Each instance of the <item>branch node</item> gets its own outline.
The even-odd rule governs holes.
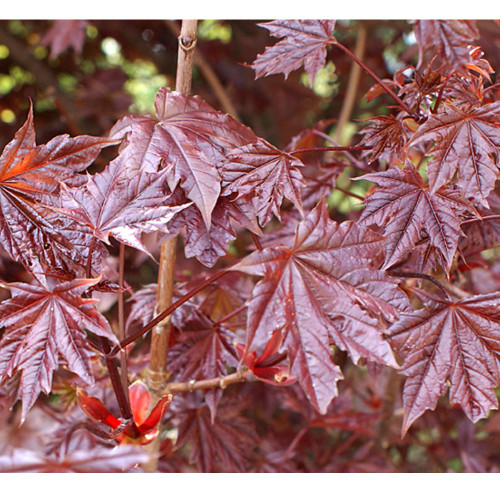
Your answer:
[[[188,386],[189,392],[193,392],[195,384],[196,384],[196,380],[195,379],[191,379],[187,384]]]
[[[183,51],[187,52],[191,51],[195,49],[197,42],[197,38],[193,39],[185,37],[179,36],[178,39],[179,45],[182,49]]]

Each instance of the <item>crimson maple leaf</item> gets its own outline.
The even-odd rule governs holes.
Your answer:
[[[304,184],[300,168],[304,166],[300,160],[276,148],[263,139],[260,139],[256,142],[233,150],[226,155],[226,161],[221,165],[222,186],[223,184],[222,196],[228,196],[235,192],[239,200],[249,205],[251,210],[257,214],[261,226],[265,226],[271,219],[274,213],[279,220],[280,216],[279,208],[285,195],[302,214],[302,208],[300,191]]]
[[[349,222],[338,225],[328,217],[327,204],[323,201],[302,221],[298,224],[292,248],[277,245],[251,254],[235,265],[233,269],[265,277],[256,286],[248,303],[247,351],[260,351],[273,333],[279,331],[291,365],[290,374],[297,377],[312,404],[323,414],[333,397],[337,395],[336,382],[342,378],[341,370],[333,363],[331,347],[332,343],[349,353],[355,363],[362,357],[396,367],[391,350],[382,335],[384,320],[392,321],[397,314],[397,307],[404,307],[405,298],[393,282],[375,267],[379,262],[383,251],[383,238],[370,230]]]
[[[90,287],[97,284],[100,278],[95,279],[78,279],[58,284],[54,283],[44,286],[37,284],[15,283],[1,284],[12,292],[12,298],[4,301],[0,304],[0,324],[5,330],[0,340],[0,384],[18,372],[21,373],[19,397],[23,403],[22,416],[24,420],[28,410],[32,407],[41,391],[48,394],[51,389],[53,372],[59,365],[61,356],[68,369],[78,375],[87,383],[91,384],[94,380],[90,363],[91,352],[88,347],[85,330],[115,342],[117,341],[107,321],[94,307],[95,299],[82,299],[82,294]]]
[[[470,46],[474,40],[479,38],[479,33],[475,21],[469,20],[420,20],[415,23],[414,31],[419,45],[419,57],[421,61],[424,50],[431,48],[446,65],[452,69],[464,72],[470,60]]]
[[[166,168],[157,173],[142,171],[127,171],[122,162],[114,160],[101,172],[89,177],[85,186],[72,189],[63,184],[61,191],[61,212],[83,225],[88,226],[96,237],[107,244],[110,236],[123,243],[148,253],[140,238],[141,234],[161,230],[167,232],[167,224],[175,214],[191,204],[190,203],[174,206],[169,205],[169,194],[165,183],[170,170]]]
[[[336,22],[332,20],[276,20],[271,22],[264,23],[258,25],[268,30],[272,36],[285,38],[271,47],[266,47],[264,53],[258,55],[252,66],[256,73],[256,78],[273,74],[282,73],[287,77],[291,71],[298,69],[303,65],[308,75],[311,87],[319,69],[326,63],[326,47],[335,41],[332,34]]]
[[[155,101],[157,118],[147,117],[126,117],[118,122],[111,131],[112,137],[122,137],[127,134],[127,142],[119,157],[128,169],[138,169],[156,172],[160,162],[172,164],[168,177],[169,187],[173,192],[179,182],[188,200],[196,205],[207,228],[211,226],[211,216],[221,191],[221,179],[216,165],[222,161],[226,152],[257,139],[251,130],[229,116],[217,111],[197,96],[186,96],[162,87],[158,92]]]
[[[498,401],[494,390],[500,383],[500,293],[479,295],[454,301],[419,290],[418,295],[425,304],[425,309],[411,312],[407,311],[402,313],[398,321],[390,329],[390,344],[405,358],[401,373],[408,377],[405,383],[403,395],[405,413],[402,430],[403,436],[413,422],[428,409],[434,410],[439,399],[448,389],[451,402],[460,405],[470,420],[475,422],[487,416],[489,410],[498,408]]]
[[[383,172],[368,174],[360,177],[375,183],[379,186],[366,200],[366,206],[358,221],[365,224],[376,224],[382,227],[387,240],[385,248],[386,253],[384,268],[389,268],[398,262],[417,245],[421,238],[422,230],[426,231],[431,243],[437,251],[443,268],[448,272],[456,251],[459,238],[462,233],[460,229],[460,215],[474,211],[472,206],[460,198],[456,191],[443,187],[433,192],[425,185],[421,176],[411,162],[407,162],[404,169],[393,167]]]
[[[233,344],[234,340],[234,335],[231,330],[217,323],[205,315],[194,310],[186,321],[182,322],[182,327],[175,339],[175,343],[169,350],[169,357],[167,361],[169,368],[175,375],[177,380],[207,379],[219,377],[227,374],[227,366],[236,367],[238,363],[237,355]],[[217,405],[222,395],[222,389],[216,388],[205,392],[205,400],[211,411],[212,420],[215,416]]]
[[[378,116],[370,119],[371,123],[359,132],[364,135],[362,142],[363,145],[371,147],[368,154],[370,163],[379,158],[385,159],[388,161],[393,158],[397,158],[402,151],[407,141],[408,131],[401,120],[396,117],[390,116]]]
[[[214,472],[219,470],[239,472],[243,472],[248,461],[249,455],[258,441],[258,437],[253,426],[253,422],[242,414],[248,402],[240,398],[226,396],[221,402],[216,419],[212,423],[210,411],[207,406],[198,404],[193,408],[188,408],[178,413],[180,420],[178,431],[179,436],[176,445],[177,449],[189,445],[189,463],[196,463],[201,472]],[[223,469],[219,469],[222,464]]]
[[[488,208],[487,197],[493,188],[499,173],[498,159],[500,148],[500,121],[498,117],[500,112],[500,103],[496,102],[476,108],[466,106],[442,105],[439,109],[439,113],[430,117],[417,131],[412,138],[409,145],[414,146],[426,141],[435,141],[433,146],[429,153],[434,155],[429,161],[427,169],[431,190],[436,191],[442,186],[456,178],[458,186],[467,198],[471,198]]]
[[[30,109],[27,120],[4,150],[0,158],[0,242],[12,258],[19,261],[34,273],[44,273],[44,266],[57,267],[63,269],[68,268],[68,261],[81,261],[72,243],[59,229],[51,219],[53,215],[48,207],[52,204],[51,197],[57,193],[60,181],[74,182],[76,173],[85,169],[97,156],[102,148],[118,142],[101,137],[81,136],[70,138],[66,135],[61,135],[54,138],[45,145],[36,146],[32,110]]]

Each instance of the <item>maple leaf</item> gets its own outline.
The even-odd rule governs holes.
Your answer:
[[[188,444],[190,450],[189,463],[196,463],[201,472],[216,472],[222,464],[224,471],[244,472],[250,453],[258,442],[258,437],[254,428],[253,422],[242,414],[248,402],[240,398],[226,396],[221,402],[216,419],[212,422],[210,412],[206,405],[189,408],[178,413],[181,419],[178,429],[178,439],[176,445],[177,450]]]
[[[168,203],[170,194],[166,188],[166,179],[169,174],[168,167],[157,173],[138,171],[131,173],[124,168],[123,163],[114,160],[101,172],[89,177],[86,186],[72,189],[62,184],[61,189],[61,212],[80,223],[89,227],[97,238],[108,244],[110,236],[125,244],[149,253],[140,239],[141,233],[147,233],[159,230],[166,231],[167,224],[177,212],[181,211],[191,203],[171,207]]]
[[[433,246],[439,253],[441,266],[448,272],[456,251],[459,238],[462,233],[460,229],[460,215],[474,211],[473,207],[461,199],[455,191],[443,187],[434,192],[428,189],[418,171],[411,162],[407,162],[404,169],[393,167],[384,172],[369,174],[360,177],[375,183],[379,186],[366,200],[366,206],[358,221],[365,224],[376,224],[383,227],[384,235],[388,237],[385,248],[386,254],[384,265],[385,270],[397,263],[410,251],[414,248],[421,238],[421,232],[425,230]]]
[[[383,320],[392,321],[397,314],[397,307],[402,307],[405,300],[395,284],[376,268],[383,250],[383,239],[375,233],[350,222],[338,225],[328,217],[327,207],[324,200],[297,226],[293,248],[277,246],[252,253],[233,267],[233,269],[265,277],[256,286],[248,303],[247,352],[260,350],[274,332],[281,331],[283,349],[287,349],[291,366],[290,373],[297,377],[312,404],[323,414],[333,397],[337,395],[336,382],[343,377],[340,370],[332,361],[331,343],[348,352],[355,363],[363,357],[396,367],[391,350],[382,337]]]
[[[276,148],[263,139],[259,139],[256,143],[250,144],[233,150],[226,155],[226,160],[221,167],[221,173],[223,189],[221,194],[226,197],[236,192],[238,200],[246,200],[257,215],[261,226],[265,226],[271,219],[273,214],[280,220],[280,213],[279,208],[285,195],[302,214],[302,208],[300,192],[304,184],[300,168],[304,166],[300,160]]]
[[[369,153],[369,164],[380,157],[389,161],[391,159],[400,155],[407,141],[408,135],[408,131],[401,120],[396,117],[390,116],[378,116],[370,119],[371,123],[359,132],[365,136],[360,144],[371,147]]]
[[[456,182],[466,197],[470,197],[488,208],[486,198],[492,189],[499,174],[498,165],[498,159],[500,144],[500,122],[498,118],[500,111],[500,103],[491,103],[475,109],[467,106],[458,107],[449,104],[441,106],[438,114],[432,116],[419,128],[410,141],[411,146],[419,144],[425,141],[435,141],[434,145],[429,152],[435,156],[429,160],[427,169],[430,185],[433,191],[437,190],[443,185],[453,180],[456,174]]]
[[[95,279],[78,279],[46,287],[38,284],[12,283],[2,285],[11,291],[13,297],[0,303],[0,324],[5,330],[0,340],[0,379],[2,383],[17,372],[21,373],[19,396],[23,404],[22,418],[24,418],[42,390],[48,394],[51,389],[53,372],[59,365],[59,355],[63,358],[68,369],[81,377],[84,382],[91,384],[94,380],[90,364],[91,353],[88,347],[85,330],[117,342],[107,321],[94,307],[96,300],[82,298],[82,293],[98,282],[100,278]]]
[[[81,54],[86,34],[85,32],[88,22],[84,20],[72,20],[60,19],[53,21],[52,25],[44,35],[40,42],[43,45],[50,45],[50,59],[56,59],[58,56],[69,48],[73,48],[76,54]]]
[[[186,96],[162,87],[158,92],[155,101],[157,118],[147,117],[125,117],[114,126],[110,133],[111,137],[122,137],[127,134],[126,146],[118,158],[130,169],[138,169],[156,172],[160,162],[172,164],[168,178],[169,187],[173,192],[179,182],[188,200],[196,205],[207,228],[211,226],[211,216],[221,191],[221,179],[216,165],[222,161],[226,152],[257,139],[251,130],[229,116],[217,111],[197,96]]]
[[[81,136],[70,138],[66,135],[61,135],[54,138],[45,145],[36,146],[32,112],[31,107],[27,120],[4,150],[0,158],[0,241],[5,249],[13,259],[21,262],[25,267],[33,272],[43,272],[43,264],[52,264],[63,269],[68,267],[68,260],[78,260],[72,244],[54,224],[48,207],[51,203],[51,198],[58,190],[60,181],[73,182],[76,173],[85,169],[97,156],[103,147],[109,146],[117,143],[117,141],[99,137]]]
[[[470,51],[469,47],[475,39],[479,39],[479,33],[475,21],[469,20],[418,20],[415,24],[414,31],[419,47],[419,59],[422,60],[423,53],[427,48],[432,48],[442,61],[446,63],[450,68],[463,72],[465,71],[470,59]]]
[[[60,457],[51,457],[43,456],[31,450],[20,448],[15,448],[8,454],[0,456],[0,472],[5,473],[106,473],[126,472],[147,461],[148,456],[140,447],[131,445],[123,445],[112,448],[106,448],[98,446],[85,450],[76,450]]]
[[[238,360],[234,345],[234,335],[231,330],[221,325],[217,325],[211,318],[194,310],[189,316],[188,320],[183,322],[179,334],[175,336],[175,343],[169,350],[169,358],[167,362],[170,370],[175,374],[176,380],[199,380],[219,377],[227,374],[227,366],[237,368]],[[211,411],[212,420],[215,416],[217,405],[222,395],[222,389],[216,388],[205,392],[205,400]]]
[[[419,290],[418,295],[425,305],[425,309],[412,312],[403,312],[398,321],[390,328],[389,335],[391,345],[405,358],[401,373],[408,377],[405,383],[403,395],[405,413],[402,430],[403,436],[413,422],[428,409],[435,409],[439,397],[445,393],[449,385],[449,401],[462,407],[466,415],[474,422],[487,416],[489,410],[498,408],[498,402],[494,390],[500,383],[500,293],[479,295],[454,301]]]
[[[266,47],[264,53],[258,55],[252,66],[256,73],[256,78],[273,74],[283,73],[286,79],[291,71],[298,69],[303,65],[309,77],[310,85],[312,87],[317,72],[326,62],[326,47],[332,44],[335,40],[332,34],[336,22],[332,20],[276,20],[258,25],[268,30],[273,37],[285,38],[271,47]]]

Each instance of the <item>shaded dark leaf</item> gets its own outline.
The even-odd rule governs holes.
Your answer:
[[[180,413],[181,421],[179,427],[179,437],[176,445],[178,449],[188,444],[190,445],[189,459],[190,463],[196,464],[201,472],[214,472],[222,470],[226,471],[241,472],[245,471],[248,458],[259,441],[252,422],[242,414],[246,404],[244,400],[226,397],[221,402],[215,419],[212,424],[210,412],[207,406],[186,410]]]

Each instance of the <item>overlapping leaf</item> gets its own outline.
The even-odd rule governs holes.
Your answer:
[[[314,20],[277,20],[258,25],[269,30],[271,35],[284,39],[272,46],[266,48],[263,54],[259,54],[252,66],[256,73],[256,78],[273,74],[282,73],[287,77],[291,71],[298,69],[303,65],[309,76],[311,87],[318,70],[325,64],[326,56],[326,49],[334,40],[332,33],[336,22],[332,20]]]
[[[167,232],[167,224],[175,214],[185,208],[188,204],[173,206],[169,205],[169,196],[166,179],[169,174],[168,167],[157,173],[142,171],[128,172],[120,161],[115,160],[107,166],[105,170],[90,177],[84,187],[72,189],[63,185],[61,192],[61,212],[90,228],[96,237],[107,244],[111,236],[123,243],[147,252],[140,238],[141,234],[160,230]]]
[[[449,385],[449,394],[451,402],[459,405],[470,419],[475,422],[487,416],[489,410],[498,408],[498,401],[494,390],[500,383],[500,293],[473,296],[456,301],[447,300],[441,297],[422,292],[418,293],[427,307],[422,310],[403,313],[397,323],[390,328],[390,342],[403,356],[405,360],[401,372],[408,377],[405,383],[403,395],[405,412],[403,427],[403,435],[412,423],[428,409],[435,409],[439,397],[443,395]]]
[[[175,447],[180,448],[189,445],[189,462],[197,465],[201,472],[211,472],[224,471],[241,472],[245,471],[249,457],[259,439],[254,428],[253,422],[243,415],[246,404],[245,400],[226,396],[222,401],[215,421],[211,421],[210,413],[206,406],[191,408],[180,413],[179,437]]]
[[[265,277],[256,285],[248,304],[247,351],[259,351],[276,331],[281,332],[283,348],[287,350],[293,376],[297,376],[310,401],[323,414],[333,397],[337,394],[336,383],[342,376],[340,369],[332,362],[331,343],[347,351],[356,363],[361,356],[396,367],[391,350],[382,337],[384,321],[393,321],[399,307],[405,307],[405,298],[393,282],[376,268],[382,258],[383,239],[374,232],[349,222],[338,225],[329,218],[326,205],[323,201],[297,227],[293,248],[277,246],[251,254],[236,265],[234,269]]]
[[[183,323],[182,329],[176,337],[175,345],[169,351],[168,367],[175,373],[178,380],[199,380],[219,377],[227,374],[227,366],[237,367],[238,360],[234,345],[234,334],[223,325],[219,325],[205,315],[195,310],[190,316],[189,320]],[[205,400],[211,411],[212,420],[215,416],[217,405],[222,395],[222,388],[210,389],[205,394]]]
[[[271,219],[274,214],[279,220],[280,216],[279,209],[284,197],[288,198],[301,213],[302,211],[300,191],[304,184],[300,168],[304,166],[302,162],[296,158],[279,150],[263,139],[260,139],[256,142],[233,150],[226,155],[227,161],[222,165],[221,170],[223,190],[222,195],[227,196],[237,192],[237,198],[249,204],[258,217],[261,225],[265,226]]]
[[[390,116],[378,116],[370,119],[371,123],[359,132],[364,135],[362,144],[371,148],[369,151],[369,161],[372,162],[379,158],[389,160],[393,158],[397,158],[403,149],[407,141],[408,131],[404,126],[402,121],[396,117]]]
[[[212,212],[220,195],[221,187],[221,179],[216,166],[222,160],[225,153],[235,148],[256,140],[256,136],[247,128],[229,116],[217,111],[197,96],[186,96],[162,87],[158,92],[155,102],[157,118],[142,118],[127,117],[118,122],[112,130],[111,135],[118,137],[128,134],[126,147],[121,154],[121,159],[129,169],[139,169],[155,172],[160,162],[173,163],[168,178],[169,185],[172,192],[179,182],[187,198],[193,202],[199,210],[206,227],[210,229]]]
[[[81,258],[77,253],[72,243],[59,228],[54,226],[49,208],[40,205],[41,200],[50,204],[50,196],[57,192],[60,181],[73,182],[76,173],[85,169],[96,157],[102,148],[117,143],[101,137],[81,136],[70,138],[65,135],[57,136],[45,145],[36,146],[32,112],[30,110],[27,120],[11,142],[6,146],[0,158],[0,242],[13,259],[18,260],[34,272],[42,272],[45,264],[65,270],[68,266],[68,261],[74,261],[78,264]]]
[[[0,341],[0,381],[3,382],[17,372],[21,373],[19,396],[23,404],[23,419],[35,402],[41,391],[49,393],[51,389],[53,371],[59,366],[60,356],[69,370],[77,374],[87,383],[93,382],[90,360],[91,353],[87,344],[85,330],[114,341],[116,340],[106,320],[94,307],[95,300],[81,298],[82,293],[97,283],[100,279],[79,279],[46,287],[36,284],[12,283],[2,285],[10,289],[13,298],[0,303],[0,326],[5,329]]]
[[[426,231],[431,243],[438,253],[442,267],[448,272],[451,265],[461,233],[460,226],[460,215],[473,211],[472,206],[462,200],[455,191],[443,187],[433,192],[426,185],[415,167],[409,161],[403,170],[398,167],[393,167],[384,172],[369,174],[361,177],[375,183],[379,186],[366,200],[366,206],[359,220],[365,224],[376,224],[383,227],[384,235],[388,238],[385,246],[386,252],[384,267],[388,268],[400,261],[407,253],[414,249],[422,236],[422,230]]]
[[[455,69],[459,71],[465,71],[466,66],[470,59],[469,50],[473,41],[479,38],[479,33],[475,21],[471,20],[420,20],[415,23],[414,31],[419,45],[420,55],[421,59],[424,51],[431,48],[440,59],[444,63],[451,69]]]
[[[419,128],[413,137],[410,145],[417,145],[427,141],[434,141],[434,145],[429,153],[434,155],[428,162],[428,175],[431,188],[434,192],[447,183],[455,179],[459,187],[467,198],[472,198],[486,207],[488,206],[486,199],[493,188],[499,173],[498,161],[500,144],[500,103],[496,102],[475,109],[467,106],[460,106],[444,105],[439,108],[439,113],[433,116]]]

